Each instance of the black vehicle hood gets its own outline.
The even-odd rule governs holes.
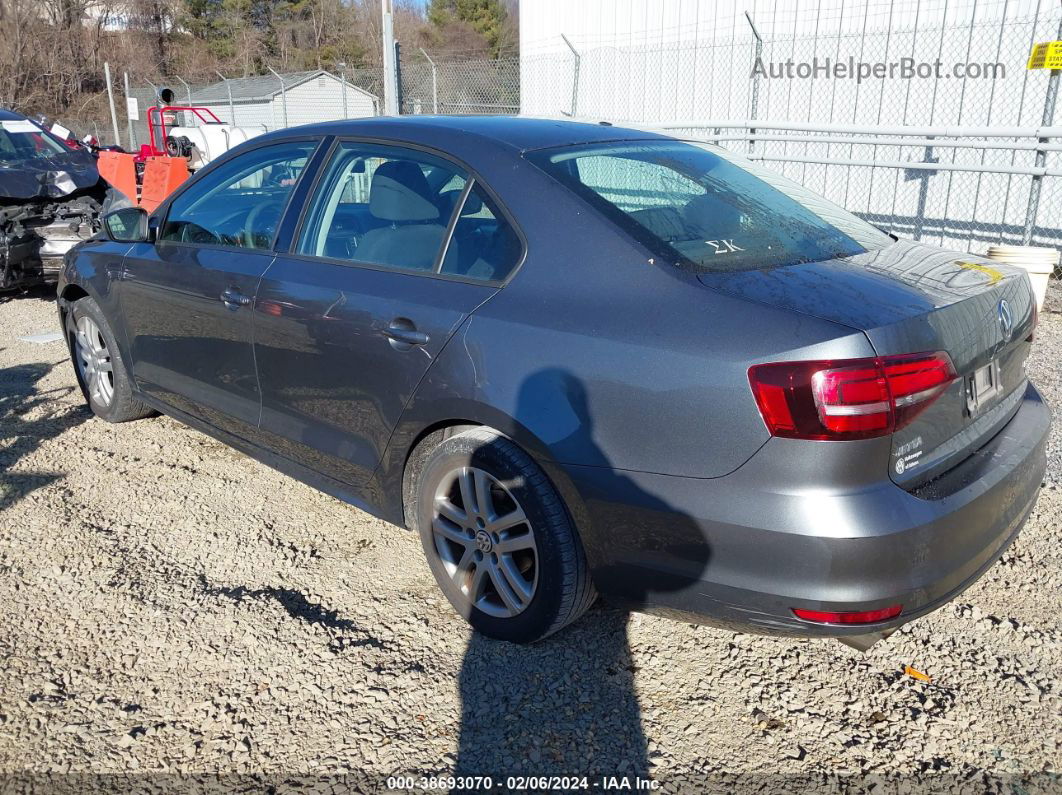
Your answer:
[[[97,184],[100,178],[94,156],[85,150],[71,150],[67,153],[60,153],[50,158],[42,158],[13,163],[8,163],[0,160],[0,199],[28,200],[38,198],[61,198],[72,193],[90,188]],[[58,185],[62,172],[66,173],[74,186],[72,190],[65,190]]]
[[[819,317],[857,329],[868,330],[890,325],[954,304],[1021,277],[1021,270],[976,255],[964,254],[908,241],[899,241],[884,248],[844,258],[739,272],[716,272],[699,275],[700,281],[708,287],[742,298]]]

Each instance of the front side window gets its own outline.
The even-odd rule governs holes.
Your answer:
[[[646,142],[541,150],[527,155],[531,161],[581,196],[659,256],[696,271],[737,271],[795,264],[848,256],[889,245],[891,239],[865,222],[790,180],[737,159],[719,148],[676,141]]]
[[[159,239],[178,242],[228,246],[261,250],[269,250],[289,196],[316,146],[317,141],[296,141],[261,147],[234,158],[222,165],[178,196],[171,205]]]
[[[296,248],[297,253],[406,270],[431,271],[436,269],[446,240],[449,222],[464,193],[468,176],[455,165],[422,152],[395,147],[346,142],[335,150],[313,199]],[[459,255],[456,247],[451,245],[446,248],[446,266]]]

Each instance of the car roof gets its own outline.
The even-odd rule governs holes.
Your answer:
[[[554,119],[508,116],[417,116],[375,117],[327,122],[279,130],[268,135],[272,138],[280,138],[296,134],[352,135],[378,136],[397,140],[431,144],[445,151],[449,139],[475,136],[491,143],[520,151],[578,144],[638,140],[669,140],[669,136],[603,123],[591,123]]]
[[[21,120],[27,118],[21,114],[7,109],[0,108],[0,120]]]

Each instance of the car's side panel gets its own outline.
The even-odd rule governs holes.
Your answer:
[[[369,513],[396,524],[401,523],[401,515],[387,512],[378,501],[367,500],[365,490],[355,488],[301,465],[289,458],[240,436],[226,431],[214,425],[201,420],[153,397],[140,394],[141,399],[149,406],[229,446],[299,481]]]
[[[139,390],[196,417],[254,440],[259,420],[260,400],[252,345],[251,306],[259,279],[274,258],[272,252],[202,247],[164,242],[136,244],[127,255],[121,285],[121,315],[130,347],[133,378]]]
[[[411,273],[280,255],[261,281],[255,308],[255,352],[263,399],[261,431],[266,444],[301,464],[349,484],[362,485],[372,476],[408,398],[464,317],[496,292],[496,288]],[[425,344],[409,345],[385,336],[389,327],[409,328],[428,335]]]
[[[107,240],[92,240],[77,245],[67,254],[66,263],[60,274],[57,289],[61,324],[67,308],[64,295],[80,295],[82,291],[94,299],[108,318],[117,319],[119,315],[118,293],[113,289],[122,272],[124,258],[131,245]],[[114,321],[112,327],[124,358],[128,361],[128,345],[120,323]]]

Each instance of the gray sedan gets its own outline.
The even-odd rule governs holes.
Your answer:
[[[1023,369],[1037,325],[1033,295],[1025,273],[973,257],[897,240],[801,187],[719,148],[618,127],[531,119],[417,117],[327,123],[266,134],[211,163],[151,214],[125,208],[106,217],[106,234],[69,254],[60,283],[60,312],[79,382],[95,415],[114,423],[164,412],[324,491],[419,533],[432,572],[454,608],[482,633],[518,642],[538,640],[580,617],[599,593],[633,607],[758,633],[837,637],[862,646],[957,596],[997,560],[1031,512],[1044,471],[1049,412]]]

